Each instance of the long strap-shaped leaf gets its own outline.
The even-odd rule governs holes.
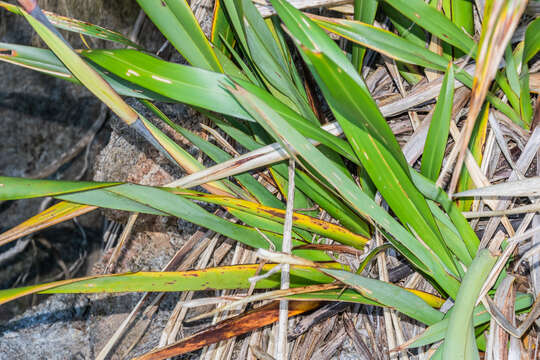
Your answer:
[[[443,360],[464,359],[467,351],[466,343],[471,340],[467,338],[467,329],[472,328],[474,306],[483,285],[498,257],[490,253],[489,249],[482,249],[478,253],[471,266],[469,267],[455,302],[454,308],[449,318],[448,326],[445,337],[445,344],[443,354]]]
[[[113,112],[130,126],[138,120],[138,114],[119,97],[117,93],[92,69],[75,53],[71,47],[52,25],[40,9],[35,0],[30,0],[20,1],[25,9],[21,13],[38,34],[65,65],[91,92],[110,107]]]
[[[10,289],[0,290],[0,305],[24,296],[37,293],[44,294],[74,293],[158,292],[197,291],[212,289],[248,289],[253,284],[248,280],[253,276],[271,271],[275,268],[277,264],[266,264],[262,267],[258,264],[248,264],[217,267],[200,270],[195,270],[172,272],[143,272],[92,276]],[[386,306],[369,296],[365,296],[355,291],[331,290],[323,290],[319,288],[308,292],[303,291],[291,296],[291,298],[353,302],[381,306]],[[292,265],[291,270],[291,283],[293,288],[309,286],[316,284],[331,284],[333,279],[317,270],[310,267]],[[434,308],[440,307],[445,300],[431,294],[411,289],[400,289],[406,291],[408,297],[411,293],[422,299]],[[257,281],[256,289],[274,289],[280,287],[280,276],[279,271]],[[322,267],[330,271],[344,268],[339,263],[327,263]],[[381,285],[382,281],[374,280],[376,288],[390,284]],[[371,288],[371,284],[366,287]]]
[[[250,264],[219,267],[197,270],[174,272],[141,272],[95,276],[59,281],[52,283],[0,290],[0,305],[24,296],[35,293],[49,294],[60,293],[135,292],[172,292],[192,290],[194,291],[210,289],[248,289],[251,285],[249,278],[258,274],[259,264]],[[332,281],[331,277],[327,276],[312,268],[299,266],[291,266],[291,274],[294,286],[304,286],[319,283],[328,283]],[[260,289],[278,288],[280,284],[280,274],[278,272],[256,282],[256,287]],[[276,264],[265,264],[261,270],[263,274],[273,269]],[[333,263],[326,266],[340,268],[339,264]]]
[[[424,148],[421,165],[421,173],[435,182],[439,176],[448,138],[450,124],[452,113],[452,107],[454,96],[454,69],[451,63],[444,78],[440,94],[435,108]]]
[[[197,333],[165,347],[157,349],[136,358],[133,360],[161,360],[166,359],[197,350],[205,346],[224,340],[247,333],[253,330],[275,323],[279,318],[279,302],[275,301],[269,304],[223,321]],[[319,302],[305,301],[290,302],[288,310],[288,318],[317,308],[320,304]]]
[[[0,247],[14,240],[59,223],[69,220],[97,209],[97,207],[71,203],[66,201],[62,201],[52,206],[40,213],[30,218],[18,225],[1,234],[0,235]]]
[[[344,270],[332,269],[321,269],[321,271],[352,287],[360,293],[382,304],[396,309],[400,312],[405,314],[426,324],[432,325],[443,319],[445,314],[434,309],[418,296],[395,285],[378,280],[365,277]]]
[[[327,95],[330,104],[335,107],[334,113],[342,126],[357,155],[371,178],[384,198],[403,224],[413,229],[419,238],[428,245],[454,274],[458,274],[456,266],[448,251],[423,195],[417,190],[409,175],[408,169],[403,171],[396,160],[384,145],[379,142],[377,137],[371,135],[371,128],[378,124],[370,124],[366,115],[365,122],[354,121],[362,119],[362,112],[354,112],[361,107],[367,113],[368,104],[357,101],[362,90],[353,81],[323,54],[317,54],[304,50],[313,65],[317,70],[321,79],[320,86]],[[373,120],[377,115],[374,111],[369,119]],[[384,121],[379,112],[380,119]]]
[[[0,59],[1,61],[17,65],[78,84],[82,84],[50,50],[34,47],[4,43],[0,42]],[[134,84],[127,84],[123,83],[113,75],[106,74],[96,66],[90,63],[89,65],[102,77],[106,80],[119,95],[164,102],[171,102],[173,100],[153,92]]]
[[[384,0],[389,4],[405,16],[442,40],[456,47],[461,50],[466,54],[470,54],[474,59],[476,52],[476,44],[462,29],[457,26],[438,10],[421,0]]]

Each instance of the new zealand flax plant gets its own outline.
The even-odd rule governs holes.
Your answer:
[[[229,306],[262,300],[275,300],[175,343],[143,355],[138,359],[166,359],[281,320],[276,357],[287,359],[286,318],[318,308],[323,301],[359,303],[394,309],[428,328],[421,335],[397,345],[396,351],[423,346],[437,359],[477,359],[483,350],[490,359],[500,350],[515,352],[515,346],[495,348],[492,333],[502,328],[516,339],[521,339],[539,312],[535,305],[523,325],[515,329],[514,313],[531,310],[534,296],[519,291],[503,316],[496,299],[511,292],[509,262],[518,242],[533,237],[536,229],[525,231],[532,218],[526,216],[518,230],[514,230],[495,191],[484,201],[471,189],[490,186],[483,155],[498,145],[513,167],[509,180],[521,180],[538,148],[537,133],[532,131],[534,122],[532,80],[538,77],[535,55],[540,48],[540,20],[524,15],[527,0],[498,0],[476,1],[368,0],[317,2],[317,6],[334,6],[334,11],[319,13],[301,11],[310,2],[271,0],[266,5],[248,0],[216,0],[210,39],[205,36],[186,0],[136,1],[189,65],[168,62],[149,53],[117,32],[40,10],[35,0],[19,0],[20,6],[0,1],[1,8],[26,19],[49,49],[1,43],[0,60],[55,76],[87,87],[120,118],[189,175],[165,186],[155,187],[136,184],[41,180],[0,177],[0,201],[50,196],[60,202],[0,236],[1,245],[51,225],[100,208],[181,218],[258,250],[261,263],[192,270],[99,275],[0,291],[0,304],[31,294],[114,292],[171,292],[213,289],[264,289]],[[169,119],[158,107],[164,102],[188,104],[212,120],[215,128],[235,142],[244,154],[237,157]],[[368,276],[365,267],[390,247],[435,290],[429,293]],[[384,64],[401,94],[376,102],[365,80],[373,63]],[[61,36],[63,30],[117,42],[126,48],[74,50]],[[165,122],[216,163],[207,168],[152,123]],[[520,159],[514,163],[499,123],[531,134]],[[410,140],[402,149],[387,119],[406,112],[415,129]],[[125,102],[124,98],[136,98],[156,116],[151,122]],[[220,205],[230,216],[222,218],[197,205],[202,202]],[[461,130],[456,125],[458,112],[468,100],[470,105]],[[468,222],[473,213],[490,221],[483,230]],[[271,192],[259,179],[262,172],[280,193]],[[525,31],[524,38],[510,41],[519,24]],[[493,236],[501,220],[507,235]],[[343,254],[360,254],[363,258],[344,261]],[[315,236],[328,239],[324,244],[313,240]],[[189,189],[202,184],[204,193]],[[483,211],[483,205],[497,211]]]

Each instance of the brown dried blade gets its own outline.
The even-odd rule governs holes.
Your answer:
[[[174,344],[153,351],[136,358],[136,360],[156,360],[165,359],[200,349],[205,346],[249,332],[256,329],[273,323],[277,321],[279,316],[279,301],[275,301],[271,303],[223,321],[189,337],[185,338]],[[320,302],[310,302],[296,301],[289,304],[289,317],[297,315],[314,309],[319,306]]]
[[[494,78],[505,49],[513,33],[526,6],[527,1],[521,0],[494,0],[492,6],[486,7],[484,17],[484,24],[477,56],[477,64],[473,81],[470,109],[462,131],[462,136],[456,145],[460,149],[455,170],[449,188],[449,194],[454,193],[458,182],[465,157],[466,151],[474,126],[476,119],[480,112],[490,86],[491,82]]]

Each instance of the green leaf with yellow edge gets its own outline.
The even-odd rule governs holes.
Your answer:
[[[336,269],[320,269],[323,273],[327,274],[348,285],[365,296],[379,303],[392,308],[408,316],[425,324],[430,325],[434,324],[443,319],[444,313],[436,310],[420,297],[420,293],[413,293],[393,284],[382,281],[361,276],[347,271]]]
[[[237,265],[176,272],[143,272],[93,276],[83,278],[66,280],[45,284],[0,290],[0,305],[24,296],[36,293],[46,294],[63,293],[142,292],[170,292],[227,289],[248,289],[251,285],[249,278],[256,275],[259,268],[258,264],[250,265]],[[331,277],[327,276],[312,268],[300,266],[291,266],[290,272],[291,276],[291,285],[295,287],[321,283],[328,283],[332,281]],[[260,280],[256,283],[255,287],[261,289],[280,288],[280,272],[276,272],[268,277]],[[276,266],[275,264],[267,264],[262,267],[260,274],[267,272]],[[331,263],[324,266],[336,268],[342,268],[341,264]]]
[[[138,3],[148,16],[161,32],[182,55],[194,66],[201,68],[218,72],[223,72],[210,43],[204,34],[188,3],[184,0],[164,0],[160,1],[150,0],[137,0]]]
[[[95,276],[59,281],[45,284],[2,290],[0,290],[0,305],[24,296],[32,294],[87,293],[147,292],[165,292],[214,290],[231,289],[248,289],[251,285],[249,278],[257,275],[260,265],[256,264],[237,265],[176,272],[143,272]],[[379,306],[383,305],[352,290],[335,289],[288,296],[292,299],[341,301],[361,303]],[[332,278],[312,268],[292,265],[291,270],[291,288],[307,286],[314,284],[326,284],[332,282]],[[255,289],[269,289],[280,288],[280,271],[256,282]],[[404,291],[417,295],[434,307],[440,307],[445,300],[431,294],[416,290],[403,288]],[[267,272],[276,266],[275,264],[265,264],[260,270],[260,274]],[[340,269],[342,265],[335,263],[324,264],[325,269]]]
[[[212,26],[210,34],[210,39],[213,44],[224,54],[228,54],[229,51],[227,46],[223,43],[225,42],[233,47],[236,41],[234,32],[230,23],[227,15],[222,5],[222,0],[216,0],[214,5],[214,9]]]
[[[0,247],[23,236],[28,235],[37,231],[87,213],[96,209],[94,206],[83,205],[62,201],[52,206],[11,229],[1,234],[0,235]]]
[[[387,56],[402,62],[418,65],[432,69],[444,71],[447,68],[448,60],[424,47],[402,38],[389,31],[370,25],[360,22],[341,19],[325,18],[314,18],[313,21],[323,28],[354,42],[361,44]]]
[[[332,217],[340,221],[341,224],[348,229],[358,234],[369,236],[370,232],[369,227],[363,219],[352,211],[344,202],[331,192],[328,191],[326,187],[310,177],[304,172],[296,168],[296,187],[305,193],[323,209],[329,213]],[[221,129],[237,142],[251,151],[258,149],[261,145],[253,140],[252,138],[238,129],[223,121],[214,117],[213,120]],[[283,177],[288,176],[288,166],[285,164],[274,164],[271,169]]]
[[[354,0],[354,20],[360,21],[365,23],[372,24],[375,19],[376,11],[377,13],[378,1],[376,0]],[[357,69],[359,73],[362,73],[362,68],[364,57],[366,50],[365,48],[356,44],[353,44],[352,53],[352,63]]]
[[[400,37],[425,48],[427,41],[427,35],[425,30],[413,21],[412,21],[397,10],[385,2],[381,2],[381,8],[391,21],[393,25]],[[359,20],[360,22],[366,23],[365,21]]]
[[[142,47],[127,38],[123,35],[115,31],[110,30],[97,25],[60,15],[47,11],[43,11],[43,12],[50,22],[56,27],[60,29],[85,35],[96,38],[115,42],[136,48],[142,49]],[[22,15],[23,10],[17,6],[0,0],[0,7],[1,7],[15,14]]]
[[[357,291],[350,289],[342,290],[344,289],[332,289],[330,290],[325,290],[288,296],[289,299],[304,300],[334,301],[358,303],[385,307],[384,305],[368,297],[364,296]],[[407,288],[402,288],[402,289],[412,293],[424,300],[428,305],[434,308],[440,308],[446,300],[429,293]]]
[[[483,157],[483,151],[485,143],[487,139],[487,130],[489,111],[489,106],[485,105],[473,129],[469,145],[469,149],[478,165],[481,164]],[[465,165],[463,165],[457,189],[458,192],[476,188],[476,187]],[[460,199],[456,201],[461,211],[469,211],[472,205],[473,201],[472,199]]]
[[[227,208],[234,208],[251,214],[283,223],[285,219],[285,210],[273,208],[248,201],[224,196],[218,196],[192,191],[181,189],[174,189],[173,192],[187,198],[217,204]],[[293,215],[293,227],[303,229],[332,239],[340,243],[362,249],[369,239],[351,232],[340,226],[332,223],[295,212]]]

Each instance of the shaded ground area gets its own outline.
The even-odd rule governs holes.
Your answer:
[[[72,148],[100,116],[101,106],[98,100],[82,87],[29,70],[0,62],[0,120],[2,124],[0,135],[0,175],[28,177],[38,173]],[[71,295],[29,297],[0,307],[0,359],[92,359],[110,337],[140,297],[137,293],[117,296],[93,295]],[[70,277],[102,272],[111,252],[102,251],[104,233],[117,235],[121,228],[97,210],[78,219],[80,227],[72,222],[67,222],[22,240],[0,248],[0,255],[24,242],[24,250],[0,262],[0,288],[27,285],[65,278],[67,269]],[[55,179],[74,179],[82,175],[82,179],[131,181],[149,184],[163,183],[180,174],[164,159],[134,134],[123,128],[117,119],[108,114],[107,121],[89,148],[88,155],[84,151],[48,178]],[[116,272],[161,269],[183,242],[183,237],[195,231],[195,227],[166,218],[147,217],[138,222],[128,251],[119,258]],[[129,34],[139,12],[136,2],[131,0],[86,2],[64,0],[60,1],[39,1],[44,9],[92,22]],[[35,46],[44,46],[22,18],[0,10],[0,41]],[[38,199],[0,203],[0,231],[6,231],[52,203]],[[149,21],[145,21],[138,40],[150,51],[156,51],[165,41]],[[155,345],[169,312],[163,311],[153,322],[138,352],[147,351]],[[169,107],[172,116],[181,117],[190,115],[182,106]],[[93,39],[86,39],[92,48],[113,47],[116,45]],[[162,308],[170,310],[177,298],[170,295],[163,300]],[[77,35],[65,34],[74,47],[83,47]],[[124,223],[125,217],[110,212],[108,216]],[[163,55],[167,57],[174,53],[167,48]]]

